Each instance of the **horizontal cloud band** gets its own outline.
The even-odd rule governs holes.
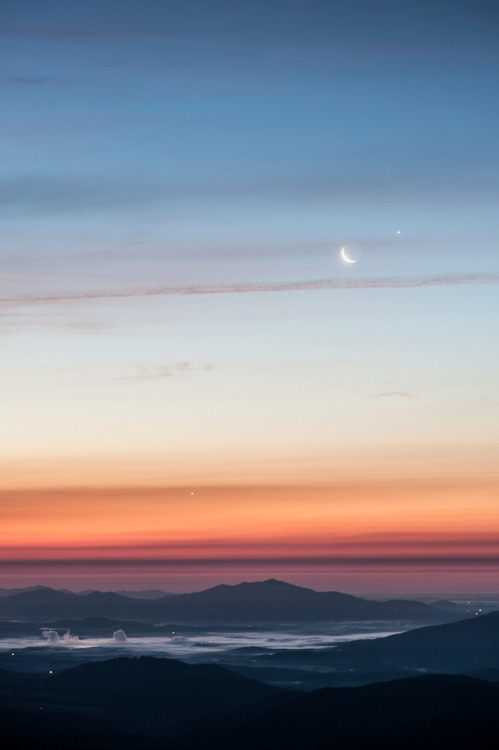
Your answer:
[[[430,566],[445,567],[484,567],[497,570],[499,565],[499,554],[474,555],[470,554],[432,554],[428,555],[357,555],[353,556],[281,557],[199,557],[185,558],[181,557],[167,558],[163,557],[149,558],[125,558],[121,557],[105,559],[99,558],[53,558],[8,559],[0,560],[0,570],[16,569],[89,568],[103,569],[124,568],[138,569],[149,568],[193,568],[198,570],[214,568],[255,567],[282,566],[286,568],[315,568],[319,567],[344,568],[369,568],[376,566],[389,568]]]
[[[384,277],[349,279],[334,278],[292,282],[260,282],[240,284],[166,286],[162,287],[93,291],[39,295],[24,295],[0,298],[0,304],[28,304],[87,300],[161,296],[216,295],[227,294],[270,293],[302,291],[370,289],[389,289],[468,285],[499,285],[499,273],[488,274],[450,274],[421,277]]]

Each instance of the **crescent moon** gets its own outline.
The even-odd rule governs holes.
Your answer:
[[[344,247],[342,247],[341,250],[341,256],[345,262],[350,263],[355,263],[358,261],[349,258],[347,255],[347,254]]]

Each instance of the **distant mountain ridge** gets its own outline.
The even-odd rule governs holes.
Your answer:
[[[49,587],[38,585],[29,587],[17,588],[12,589],[0,588],[0,598],[28,592],[40,590],[48,588]]]
[[[418,601],[405,600],[373,601],[338,592],[319,592],[273,579],[260,582],[217,586],[197,593],[168,595],[152,599],[136,599],[116,593],[94,591],[84,595],[41,587],[0,598],[0,619],[49,619],[95,617],[122,618],[151,623],[267,623],[271,622],[286,623],[318,621],[406,620],[425,622],[442,622],[455,619],[457,615]]]
[[[161,598],[165,596],[175,595],[161,590],[153,589],[148,589],[146,590],[120,590],[116,591],[117,594],[123,596],[136,599],[152,599]]]
[[[145,590],[119,590],[113,593],[123,596],[136,599],[154,599],[174,594],[165,591],[156,589],[147,589]],[[0,598],[28,592],[37,591],[49,588],[50,587],[39,585],[29,587],[17,588],[12,589],[0,588]],[[50,589],[62,593],[74,594],[80,596],[87,595],[96,591],[95,589],[90,589],[73,592],[68,589]]]

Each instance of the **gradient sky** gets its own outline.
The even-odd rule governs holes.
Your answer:
[[[499,586],[499,250],[498,246],[499,148],[499,8],[495,0],[306,0],[84,0],[4,0],[0,9],[2,43],[0,365],[1,391],[0,471],[0,568],[4,585],[61,584],[68,587],[198,589],[207,584],[277,577],[315,587],[360,593],[496,591]],[[343,246],[358,263],[346,265],[338,255]]]

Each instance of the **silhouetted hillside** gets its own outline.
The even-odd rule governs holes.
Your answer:
[[[485,615],[442,625],[419,628],[395,635],[370,641],[358,641],[345,644],[337,649],[346,660],[353,660],[355,664],[391,664],[401,669],[406,668],[435,672],[464,673],[470,670],[495,667],[499,669],[499,612],[493,612]]]
[[[237,707],[271,696],[279,691],[269,685],[246,678],[215,665],[189,665],[179,661],[163,658],[141,657],[139,658],[119,658],[108,661],[81,665],[54,675],[49,686],[51,695],[59,694],[70,695],[120,718],[122,724],[137,729],[151,731],[182,719]],[[126,704],[126,714],[121,714]]]
[[[230,748],[269,750],[303,750],[308,747],[317,750],[351,750],[381,748],[392,750],[446,749],[471,747],[492,748],[497,746],[499,685],[477,681],[464,677],[439,676],[435,675],[353,688],[329,688],[302,696],[283,705],[267,711],[247,722],[243,722],[219,747]]]
[[[395,635],[373,639],[356,640],[326,648],[281,649],[274,652],[254,652],[250,658],[244,658],[244,652],[233,652],[225,656],[225,663],[245,676],[256,676],[260,679],[279,685],[296,685],[305,690],[315,690],[324,686],[355,686],[428,673],[471,674],[478,677],[482,677],[482,670],[488,670],[488,676],[483,675],[485,679],[493,679],[493,670],[499,670],[499,611],[456,622],[414,629]]]
[[[137,659],[123,658],[80,666],[52,675],[21,674],[0,670],[0,716],[3,747],[33,747],[53,741],[55,746],[79,747],[94,746],[97,740],[114,745],[113,735],[118,735],[117,746],[144,747],[156,737],[168,735],[171,726],[184,720],[201,719],[210,714],[229,712],[264,701],[273,705],[274,697],[287,696],[286,692],[246,678],[214,665],[188,665],[174,660],[142,657]]]
[[[277,691],[213,666],[190,666],[167,659],[120,659],[85,665],[52,676],[18,675],[0,672],[0,719],[2,746],[5,750],[49,750],[93,748],[97,750],[165,749],[172,750],[330,750],[401,750],[430,750],[472,747],[495,748],[499,729],[499,685],[459,676],[438,675],[381,683],[355,688],[330,688],[306,694]]]

